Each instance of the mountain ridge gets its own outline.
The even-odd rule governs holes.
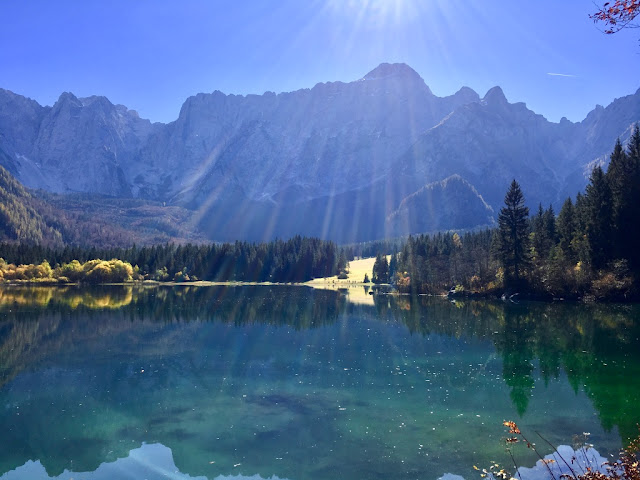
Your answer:
[[[557,204],[585,187],[589,166],[596,162],[605,163],[617,137],[627,140],[632,125],[640,120],[640,91],[593,110],[580,122],[550,122],[521,103],[509,103],[500,86],[490,88],[482,98],[470,87],[462,87],[453,95],[438,98],[414,69],[404,64],[381,64],[356,81],[319,83],[309,89],[259,95],[227,95],[218,91],[187,97],[176,120],[168,123],[151,123],[123,105],[114,105],[103,95],[79,98],[66,91],[52,107],[44,107],[25,97],[0,89],[0,146],[6,153],[0,162],[26,186],[58,193],[94,193],[120,198],[139,198],[193,209],[197,222],[213,238],[261,240],[307,232],[341,241],[372,239],[390,233],[384,219],[399,208],[401,201],[425,186],[458,174],[496,212],[508,183],[515,177],[521,183],[530,204]],[[299,225],[304,218],[315,218],[319,225]],[[355,205],[358,215],[351,217],[350,208]]]

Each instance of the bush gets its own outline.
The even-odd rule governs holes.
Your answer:
[[[625,277],[619,278],[612,272],[607,272],[592,282],[591,293],[599,300],[624,300],[632,295],[632,291],[633,283],[631,277]]]
[[[58,276],[61,277],[65,277],[71,282],[77,282],[81,280],[84,275],[83,267],[78,260],[74,260],[67,264],[63,264],[59,269]]]
[[[115,259],[109,261],[95,260],[87,262],[83,266],[83,270],[85,274],[84,280],[91,283],[119,283],[132,281],[133,267],[129,263]]]

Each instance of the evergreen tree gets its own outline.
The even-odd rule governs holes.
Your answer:
[[[556,220],[556,230],[558,238],[558,243],[564,257],[573,263],[575,262],[576,258],[572,242],[576,233],[576,222],[574,208],[571,198],[567,198],[562,207]]]
[[[611,189],[612,201],[612,214],[613,230],[614,252],[616,257],[622,257],[626,249],[625,241],[627,238],[625,228],[630,223],[627,217],[630,212],[628,203],[630,199],[628,194],[630,189],[630,183],[633,176],[632,171],[632,163],[630,158],[626,154],[618,137],[613,151],[610,157],[610,161],[606,176]]]
[[[379,253],[376,257],[373,268],[373,276],[372,281],[375,283],[388,283],[389,277],[389,266],[387,256]]]
[[[589,246],[587,237],[588,209],[588,203],[586,197],[579,192],[576,196],[574,210],[575,234],[572,240],[572,249],[578,261],[584,264],[590,264],[590,259]]]
[[[613,253],[616,258],[626,258],[634,270],[640,268],[640,252],[637,247],[640,241],[640,224],[637,220],[638,216],[637,209],[640,204],[640,128],[636,125],[630,139],[628,153],[624,151],[619,138],[610,157],[610,162],[606,177],[611,189],[612,207]]]
[[[338,272],[342,272],[346,271],[348,261],[347,263],[346,255],[344,251],[341,251],[338,258],[337,268]]]
[[[389,280],[390,284],[395,282],[395,278],[398,266],[398,263],[397,254],[393,253],[391,257],[389,264]]]
[[[628,156],[637,161],[640,157],[640,124],[635,124],[633,132],[630,138],[628,149]]]
[[[534,257],[538,264],[545,257],[543,252],[546,241],[545,237],[544,220],[544,210],[541,203],[540,203],[536,214],[531,218],[531,227],[532,233],[531,237]]]
[[[640,222],[638,222],[638,214],[637,209],[640,208],[640,126],[636,124],[632,135],[630,141],[627,155],[630,159],[631,169],[627,207],[628,206],[624,219],[628,228],[624,244],[626,247],[626,257],[629,261],[631,268],[637,272],[640,271]]]
[[[550,204],[547,210],[545,210],[543,220],[543,225],[546,239],[547,243],[546,246],[545,257],[548,256],[551,249],[557,242],[557,234],[555,222],[556,216],[552,205]]]
[[[547,210],[543,209],[542,204],[539,204],[538,212],[533,218],[531,222],[531,226],[533,233],[533,246],[538,263],[542,263],[547,260],[551,249],[556,244],[555,214],[551,205]]]
[[[522,286],[523,278],[530,261],[529,256],[528,218],[529,210],[524,204],[524,197],[519,185],[514,178],[505,197],[505,206],[501,209],[498,217],[497,248],[497,256],[504,269],[505,286],[509,288],[517,288]]]
[[[610,186],[601,167],[597,166],[593,171],[590,178],[590,182],[586,189],[586,233],[589,251],[590,262],[594,269],[601,269],[613,258],[612,223],[612,198]]]

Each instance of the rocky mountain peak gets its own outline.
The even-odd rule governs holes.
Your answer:
[[[4,150],[7,158],[28,154],[37,136],[39,127],[43,117],[50,108],[40,106],[36,101],[4,89],[0,89],[0,149]],[[14,166],[12,161],[8,163],[3,163],[10,171],[15,172]]]
[[[504,105],[509,104],[505,96],[503,90],[499,86],[495,86],[488,91],[483,99],[483,103],[490,105]]]
[[[413,92],[433,98],[435,96],[417,72],[407,65],[403,63],[383,63],[365,75],[361,80],[370,89],[380,89],[387,92],[392,91],[397,92],[403,95],[409,92]],[[357,82],[353,82],[351,85],[357,84]]]
[[[480,101],[480,98],[477,92],[466,86],[461,87],[453,96],[458,99],[462,103],[474,103]]]
[[[105,108],[111,108],[115,106],[109,101],[107,97],[103,96],[99,96],[93,95],[94,96],[84,97],[79,99],[83,106],[87,107],[94,106]]]
[[[32,102],[36,103],[34,101],[22,96],[15,93],[9,90],[2,88],[0,88],[0,98],[5,99],[10,99],[14,101],[27,102]]]
[[[409,66],[403,63],[395,63],[391,64],[387,63],[381,63],[379,66],[372,70],[363,77],[366,80],[371,80],[390,77],[403,77],[413,79],[418,79],[422,81],[422,79],[416,71]]]
[[[82,106],[82,102],[72,93],[70,92],[63,92],[59,97],[56,103],[57,104],[73,103],[79,105],[77,106]]]
[[[42,113],[46,108],[39,105],[36,101],[13,92],[12,91],[0,88],[0,116],[6,115],[10,116],[18,113],[18,110],[31,112],[35,114],[38,113]]]

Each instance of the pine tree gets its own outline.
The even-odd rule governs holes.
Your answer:
[[[391,257],[389,264],[389,275],[388,273],[390,283],[395,283],[395,278],[398,266],[398,263],[397,254],[393,253]]]
[[[598,269],[603,268],[613,258],[612,225],[612,198],[610,186],[601,167],[597,166],[592,172],[589,185],[586,188],[586,234],[588,243],[590,262],[594,269]]]
[[[610,157],[610,161],[606,176],[611,189],[612,201],[612,214],[614,250],[616,257],[622,257],[627,249],[625,244],[626,236],[625,227],[629,222],[627,217],[629,213],[629,191],[630,187],[629,183],[632,178],[632,163],[630,158],[626,154],[618,137],[613,151]]]
[[[628,151],[628,156],[631,162],[631,178],[628,205],[628,213],[625,217],[628,225],[627,235],[625,244],[627,249],[625,257],[629,260],[631,268],[637,272],[640,271],[640,222],[638,222],[638,214],[637,210],[640,206],[640,126],[636,124],[630,140]]]
[[[640,224],[637,220],[638,216],[637,209],[640,204],[640,128],[636,125],[629,141],[628,152],[624,151],[619,138],[610,157],[610,163],[606,176],[611,188],[612,204],[612,226],[614,241],[614,253],[616,258],[626,258],[634,270],[640,269],[640,251],[638,247],[640,240]]]
[[[504,269],[505,287],[510,288],[518,288],[522,286],[524,275],[530,263],[529,254],[528,220],[529,210],[524,204],[524,197],[519,185],[514,178],[505,197],[505,206],[501,209],[498,217],[497,250],[497,256]]]
[[[386,255],[378,254],[375,261],[373,268],[373,272],[372,281],[375,283],[388,283],[389,275],[389,268],[388,261]]]
[[[536,263],[541,263],[544,259],[546,257],[544,251],[546,243],[546,232],[544,226],[544,210],[541,203],[539,203],[537,214],[532,217],[531,222],[532,237],[533,256],[535,257]]]
[[[557,242],[557,235],[555,223],[556,216],[552,205],[550,204],[547,210],[545,210],[543,218],[543,224],[546,238],[547,242],[545,256],[549,256],[548,255],[551,249]]]
[[[587,237],[588,209],[588,203],[585,195],[578,192],[575,203],[574,210],[574,220],[576,228],[574,237],[572,241],[572,249],[578,260],[583,264],[590,264],[590,260],[589,247]]]
[[[571,198],[567,198],[562,207],[556,220],[556,230],[558,238],[558,243],[564,257],[571,262],[575,264],[576,258],[572,242],[576,234],[576,222],[574,208]]]

